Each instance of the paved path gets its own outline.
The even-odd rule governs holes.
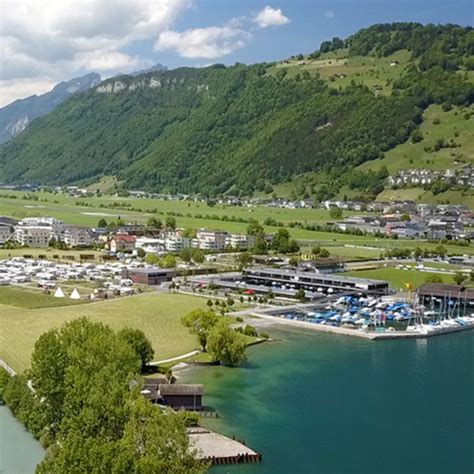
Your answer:
[[[152,366],[166,363],[180,360],[188,358],[199,353],[199,350],[195,350],[188,353],[182,355],[167,359],[164,360],[151,362],[149,365],[153,365]]]
[[[0,367],[3,367],[11,376],[15,376],[16,375],[16,371],[10,366],[2,359],[0,359]]]

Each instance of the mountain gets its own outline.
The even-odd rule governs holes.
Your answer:
[[[149,73],[151,72],[166,71],[167,69],[167,67],[159,63],[157,63],[157,64],[149,68],[137,71],[130,74],[132,76],[136,76]]]
[[[34,95],[24,99],[19,99],[4,107],[0,108],[0,143],[4,142],[15,136],[21,132],[30,124],[33,119],[49,113],[59,104],[74,94],[93,87],[99,83],[101,79],[99,74],[95,73],[91,73],[81,77],[75,78],[69,81],[59,83],[50,91],[44,94],[38,96]]]
[[[0,181],[12,183],[37,182],[47,184],[90,183],[104,176],[116,176],[126,188],[165,192],[201,193],[211,196],[224,193],[243,195],[293,180],[297,176],[309,176],[301,195],[310,194],[317,199],[331,198],[344,186],[354,186],[363,194],[374,196],[380,192],[387,174],[386,166],[375,171],[358,168],[365,162],[382,160],[389,151],[411,139],[423,122],[423,113],[430,105],[457,106],[464,115],[474,99],[474,30],[453,25],[424,26],[413,22],[369,27],[344,40],[334,38],[309,55],[300,55],[275,63],[187,68],[111,78],[91,89],[71,97],[48,115],[37,120],[23,133],[0,147]]]

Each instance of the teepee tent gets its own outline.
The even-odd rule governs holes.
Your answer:
[[[75,288],[74,288],[70,296],[70,299],[78,300],[82,298],[81,297],[77,289]]]
[[[58,287],[55,292],[54,295],[54,297],[59,298],[64,298],[65,296],[61,288],[62,287]]]

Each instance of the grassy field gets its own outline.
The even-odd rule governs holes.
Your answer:
[[[223,216],[239,218],[247,220],[251,218],[261,223],[267,218],[271,217],[287,226],[292,238],[310,243],[317,241],[324,246],[332,246],[341,250],[340,255],[367,258],[373,257],[377,251],[364,250],[353,251],[344,245],[378,247],[382,249],[406,245],[412,247],[432,248],[436,245],[422,242],[380,239],[375,239],[370,236],[358,236],[326,232],[313,231],[289,227],[290,222],[300,222],[304,224],[325,224],[332,221],[327,210],[323,209],[277,209],[259,206],[249,208],[224,205],[209,206],[205,203],[190,201],[177,201],[136,198],[123,198],[110,196],[92,197],[79,200],[89,202],[89,206],[76,206],[78,199],[61,194],[41,192],[35,193],[39,201],[23,199],[23,193],[10,191],[9,195],[14,195],[18,198],[0,197],[0,215],[16,217],[49,215],[60,219],[67,223],[96,226],[102,216],[108,221],[115,220],[120,216],[127,222],[145,222],[153,214],[164,220],[169,213],[181,213],[176,218],[178,226],[195,229],[204,228],[241,233],[245,233],[248,226],[247,222],[236,222],[221,220]],[[0,250],[0,257],[7,255],[42,254],[46,253],[50,256],[57,254],[64,255],[64,251],[19,249],[19,250]],[[142,212],[117,210],[103,207],[114,203],[131,206],[136,209],[142,209]],[[474,253],[474,248],[446,246],[451,253],[457,254]],[[279,228],[275,226],[264,226],[268,233],[276,232]],[[345,211],[343,216],[359,215],[362,213]],[[75,253],[77,260],[79,253],[92,253],[86,251]],[[33,211],[31,205],[42,207],[35,207]]]
[[[376,279],[388,281],[393,289],[398,290],[406,290],[405,285],[407,283],[411,283],[415,289],[416,288],[425,282],[427,277],[431,275],[439,275],[442,279],[444,283],[453,283],[453,279],[451,275],[429,272],[423,272],[415,269],[411,270],[392,268],[379,268],[381,269],[355,271],[343,273],[344,275],[362,278]]]
[[[474,106],[464,108],[454,107],[449,111],[443,112],[440,105],[432,105],[424,112],[423,121],[420,127],[424,140],[414,144],[410,140],[386,152],[383,159],[366,162],[359,166],[359,169],[366,170],[370,169],[376,170],[385,165],[391,174],[396,173],[401,169],[414,168],[427,168],[442,171],[448,169],[458,169],[465,165],[474,163],[474,128],[472,116],[468,121],[464,117],[466,113],[474,111]],[[454,140],[459,146],[455,148],[443,148],[438,151],[427,152],[424,147],[433,147],[436,141],[442,137],[447,141]],[[440,120],[439,124],[434,123],[435,119]]]
[[[4,359],[16,370],[21,371],[29,366],[31,354],[36,340],[45,331],[60,326],[65,322],[85,315],[95,322],[101,322],[117,329],[127,326],[142,329],[151,342],[155,350],[155,360],[170,358],[192,351],[197,346],[195,338],[181,325],[180,317],[193,309],[206,307],[206,299],[187,295],[169,294],[147,294],[110,301],[84,305],[24,310],[26,309],[0,304],[0,358]]]
[[[76,305],[85,303],[85,300],[72,300],[68,298],[54,298],[52,294],[48,295],[43,293],[39,290],[25,287],[16,287],[11,286],[7,287],[0,287],[0,306],[3,305],[12,306],[25,309],[49,308],[54,307]]]
[[[410,58],[410,52],[402,50],[386,57],[365,57],[359,56],[347,57],[347,52],[341,50],[324,54],[319,59],[310,59],[306,56],[303,60],[289,59],[277,63],[268,70],[268,74],[276,74],[279,69],[287,68],[287,77],[293,77],[306,71],[313,76],[319,74],[321,78],[326,79],[331,87],[340,88],[345,88],[353,81],[365,85],[378,93],[389,94],[391,90],[391,82],[400,77],[404,69],[408,65]],[[398,61],[398,65],[393,66],[389,64]]]

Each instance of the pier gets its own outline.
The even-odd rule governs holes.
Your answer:
[[[205,428],[199,427],[193,427],[187,429],[190,442],[190,448],[197,451],[197,458],[214,465],[232,464],[260,462],[262,458],[261,454],[254,451],[246,446],[245,443],[225,436]]]
[[[429,331],[414,330],[392,331],[375,332],[377,331],[366,331],[360,329],[327,325],[315,324],[310,322],[297,320],[290,320],[264,313],[265,312],[252,312],[251,315],[260,318],[270,320],[277,324],[296,327],[305,328],[317,331],[373,340],[405,339],[410,338],[424,338],[433,336],[446,334],[474,329],[474,322],[464,326],[440,327],[432,326]]]

